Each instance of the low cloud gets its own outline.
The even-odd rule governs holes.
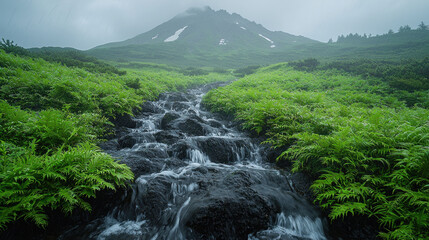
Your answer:
[[[429,1],[423,0],[352,0],[344,1],[324,0],[268,0],[264,1],[254,0],[241,1],[213,0],[76,0],[15,0],[3,2],[0,11],[0,36],[12,40],[25,47],[56,46],[67,46],[82,49],[88,49],[108,42],[124,40],[149,30],[192,7],[210,6],[215,10],[224,9],[231,13],[235,12],[252,21],[260,23],[269,29],[282,31],[297,35],[301,35],[321,41],[326,41],[330,38],[336,39],[337,35],[352,33],[382,34],[391,29],[395,30],[402,25],[409,25],[415,27],[422,21],[429,23]]]

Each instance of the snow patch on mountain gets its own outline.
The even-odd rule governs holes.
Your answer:
[[[227,45],[227,41],[224,39],[220,39],[219,45]]]
[[[259,34],[259,36],[270,42],[272,44],[274,44],[274,42],[270,39],[261,34]]]
[[[172,42],[177,40],[182,32],[189,26],[186,26],[176,31],[174,35],[171,36],[164,40],[164,42]]]
[[[153,38],[152,36],[152,40],[156,39],[157,37],[158,39],[159,34],[155,35]]]

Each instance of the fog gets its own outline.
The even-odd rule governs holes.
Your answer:
[[[429,1],[425,0],[289,0],[237,0],[233,1],[229,0],[72,0],[2,0],[0,11],[0,37],[11,40],[20,45],[26,47],[56,46],[65,47],[72,47],[84,50],[106,43],[114,41],[122,41],[149,30],[192,7],[198,7],[209,6],[215,10],[224,9],[231,13],[237,13],[250,20],[261,24],[270,30],[282,31],[296,35],[300,35],[321,41],[326,42],[331,38],[335,40],[338,35],[351,33],[382,34],[391,29],[395,31],[402,25],[409,25],[414,29],[422,21],[429,24]]]

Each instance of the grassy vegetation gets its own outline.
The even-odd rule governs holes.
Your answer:
[[[125,75],[126,71],[122,71],[115,67],[99,60],[94,57],[89,56],[78,50],[71,48],[67,48],[49,47],[26,49],[20,46],[16,45],[13,41],[3,39],[0,43],[0,49],[2,49],[7,53],[12,53],[18,56],[37,58],[41,58],[47,61],[60,63],[66,66],[71,67],[76,67],[84,69],[90,72],[97,73],[111,73],[119,75]]]
[[[311,187],[316,197],[315,201],[329,212],[330,219],[338,219],[352,215],[362,215],[378,219],[381,229],[380,236],[386,239],[425,239],[429,230],[429,147],[428,97],[428,89],[408,91],[394,88],[382,78],[354,76],[333,68],[311,72],[294,71],[288,64],[284,63],[263,68],[225,87],[210,91],[203,100],[212,110],[235,115],[237,119],[243,120],[243,126],[248,129],[267,136],[267,142],[276,147],[289,147],[279,157],[279,161],[293,161],[293,171],[305,171],[317,179]],[[408,96],[421,101],[412,106],[403,100]],[[405,81],[413,78],[401,78]]]
[[[429,51],[429,30],[410,30],[405,32],[391,33],[378,36],[364,37],[347,37],[337,42],[327,43],[312,41],[299,41],[295,42],[291,39],[276,36],[272,38],[276,43],[276,48],[271,48],[257,43],[249,44],[249,38],[239,39],[219,48],[217,42],[211,42],[206,39],[201,39],[196,45],[195,41],[166,43],[145,43],[141,44],[131,43],[117,46],[101,47],[89,50],[85,52],[100,59],[119,62],[151,62],[181,67],[209,67],[232,68],[243,68],[247,66],[252,66],[272,64],[280,62],[300,60],[312,57],[334,60],[344,60],[363,59],[398,61],[411,58],[416,59],[424,59]],[[278,37],[278,41],[274,40]]]
[[[155,99],[161,92],[180,90],[199,84],[217,81],[231,80],[233,76],[215,73],[194,76],[187,76],[179,72],[157,68],[136,70],[128,68],[128,73],[122,76],[112,73],[89,72],[79,67],[68,68],[62,65],[28,57],[20,57],[6,53],[0,49],[0,230],[6,228],[8,224],[20,219],[31,221],[42,227],[48,224],[47,208],[58,209],[70,214],[76,207],[91,210],[87,199],[95,196],[96,192],[103,189],[117,189],[133,179],[133,174],[127,166],[119,163],[110,156],[99,151],[97,144],[106,133],[106,126],[112,125],[107,119],[124,114],[130,114],[142,104],[144,100]]]

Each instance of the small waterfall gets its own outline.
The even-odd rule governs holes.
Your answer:
[[[249,240],[267,239],[265,236],[278,236],[272,239],[283,239],[282,236],[289,236],[307,239],[316,240],[325,240],[327,239],[324,233],[323,226],[321,219],[317,218],[313,220],[307,216],[294,216],[290,215],[286,217],[283,212],[277,215],[276,224],[271,229],[259,232],[256,236],[250,235]]]
[[[146,222],[147,221],[142,221],[138,222],[134,221],[127,221],[123,222],[118,222],[112,225],[103,231],[97,236],[97,240],[101,240],[114,239],[118,236],[122,237],[126,236],[131,239],[136,238],[142,235],[142,227]]]
[[[184,202],[182,206],[179,210],[176,216],[174,227],[171,230],[168,236],[168,239],[171,240],[180,240],[185,239],[183,235],[179,230],[180,221],[181,217],[181,213],[183,210],[189,203],[191,199],[191,197],[187,197],[189,198]]]
[[[191,158],[191,162],[195,163],[204,164],[210,162],[210,161],[209,157],[201,152],[200,150],[196,149],[190,149],[192,150],[187,150],[187,155],[190,160]]]
[[[198,184],[194,183],[188,184],[190,185],[184,184],[182,184],[174,182],[171,185],[171,190],[173,197],[173,204],[176,204],[176,198],[178,197],[182,197],[198,188]]]
[[[141,125],[142,123],[141,130],[148,132],[150,132],[156,130],[156,127],[153,121],[153,120],[149,119],[151,120],[141,120]]]

